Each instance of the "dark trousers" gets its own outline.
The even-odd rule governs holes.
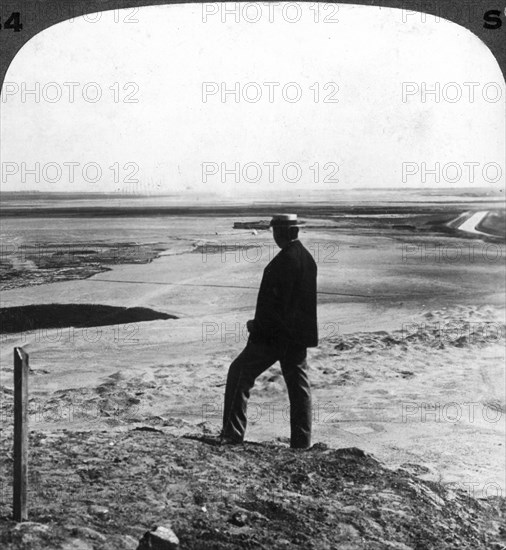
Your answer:
[[[232,363],[228,372],[226,387],[222,436],[237,442],[243,441],[247,423],[247,402],[256,378],[276,362],[279,361],[288,391],[290,407],[291,448],[308,448],[311,444],[311,420],[312,420],[310,383],[305,369],[307,365],[306,360],[307,352],[306,348],[286,344],[280,345],[272,345],[260,343],[254,343],[250,340],[242,352]]]

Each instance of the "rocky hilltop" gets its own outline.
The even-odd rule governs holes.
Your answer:
[[[1,479],[3,490],[0,512],[0,544],[3,549],[121,550],[147,547],[146,532],[163,526],[158,531],[177,535],[155,547],[196,550],[268,549],[413,550],[500,550],[506,548],[504,524],[505,500],[498,497],[479,500],[461,489],[421,480],[415,473],[415,466],[392,470],[358,448],[331,449],[319,443],[308,451],[292,451],[281,442],[247,443],[243,446],[221,446],[205,435],[173,435],[159,428],[146,425],[123,431],[33,433],[31,439],[31,462],[30,523],[16,525],[10,519],[9,482],[12,466],[9,436],[1,441]]]

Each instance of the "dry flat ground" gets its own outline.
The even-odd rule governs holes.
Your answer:
[[[106,230],[104,241],[137,240],[167,250],[150,263],[120,265],[86,279],[2,291],[2,308],[33,304],[78,303],[150,308],[179,318],[89,329],[55,329],[3,335],[1,354],[2,469],[1,542],[6,548],[59,547],[63,544],[88,544],[88,548],[128,548],[153,523],[171,522],[184,548],[344,548],[370,549],[506,548],[506,533],[499,528],[504,490],[505,399],[504,358],[504,246],[435,233],[419,234],[364,224],[332,230],[330,220],[314,220],[300,237],[314,255],[319,269],[319,318],[321,345],[310,352],[309,365],[314,392],[314,449],[304,454],[288,450],[287,396],[278,365],[260,377],[251,397],[247,446],[237,449],[207,445],[204,437],[219,431],[225,377],[229,363],[245,344],[244,324],[252,317],[262,269],[276,251],[267,232],[231,231],[234,218],[188,218],[142,220],[73,220],[68,233],[70,241],[95,243]],[[33,503],[32,519],[44,525],[15,529],[9,521],[11,459],[9,451],[12,416],[12,348],[21,344],[30,355]],[[32,220],[30,231],[57,233],[49,220]],[[9,220],[9,231],[16,235],[22,220]]]

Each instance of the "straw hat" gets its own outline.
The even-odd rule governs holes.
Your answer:
[[[297,220],[297,214],[274,214],[271,220],[270,225],[272,227],[294,227],[292,226],[300,227],[304,223]]]

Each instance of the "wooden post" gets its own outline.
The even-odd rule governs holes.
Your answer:
[[[27,486],[28,464],[28,373],[29,369],[28,354],[20,347],[15,347],[14,352],[14,460],[13,497],[13,519],[19,523],[28,519],[27,506]]]

